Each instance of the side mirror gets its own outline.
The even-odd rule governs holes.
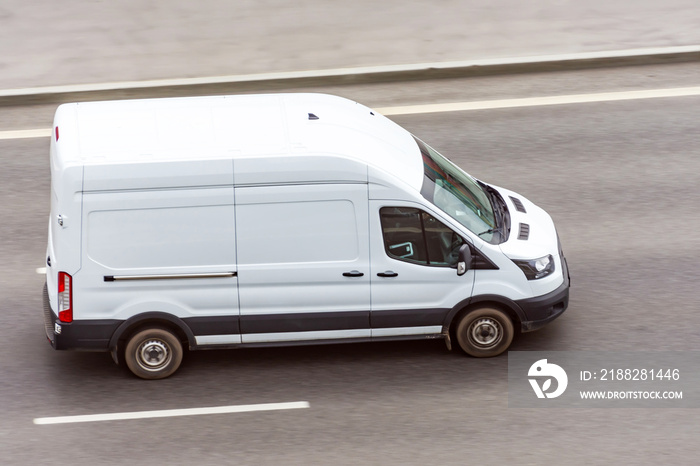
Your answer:
[[[464,244],[459,248],[459,253],[457,267],[457,275],[460,276],[464,275],[469,269],[469,267],[472,261],[472,256],[470,247],[468,244]]]

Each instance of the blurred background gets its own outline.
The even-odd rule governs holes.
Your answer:
[[[541,55],[700,44],[700,10],[696,0],[539,0],[535,1],[503,0],[370,1],[258,0],[168,0],[66,0],[59,3],[48,0],[1,0],[0,5],[0,89],[167,78],[179,78],[382,65]]]

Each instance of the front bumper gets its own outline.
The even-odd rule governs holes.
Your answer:
[[[567,262],[560,247],[560,256],[562,265],[563,283],[555,290],[542,296],[516,301],[528,319],[521,322],[521,331],[524,332],[534,331],[546,325],[561,315],[567,309],[569,300],[570,277]]]

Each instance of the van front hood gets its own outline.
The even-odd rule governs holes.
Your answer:
[[[507,240],[499,245],[502,252],[511,259],[534,259],[550,254],[555,257],[558,255],[558,242],[557,233],[552,219],[548,213],[524,197],[512,191],[499,187],[490,185],[500,193],[507,205],[510,215],[510,233]]]
[[[534,260],[551,254],[554,264],[554,272],[542,278],[527,280],[534,296],[541,296],[558,288],[565,279],[564,273],[566,269],[562,261],[564,260],[561,254],[558,236],[552,219],[548,213],[524,197],[512,191],[498,187],[492,187],[499,192],[505,201],[510,214],[511,228],[508,240],[498,245],[504,255],[512,260]]]

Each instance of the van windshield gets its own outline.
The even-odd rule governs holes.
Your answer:
[[[500,237],[493,207],[488,195],[476,180],[428,145],[414,137],[420,149],[423,158],[424,168],[424,180],[421,194],[436,206],[468,229],[488,242],[498,241]]]

